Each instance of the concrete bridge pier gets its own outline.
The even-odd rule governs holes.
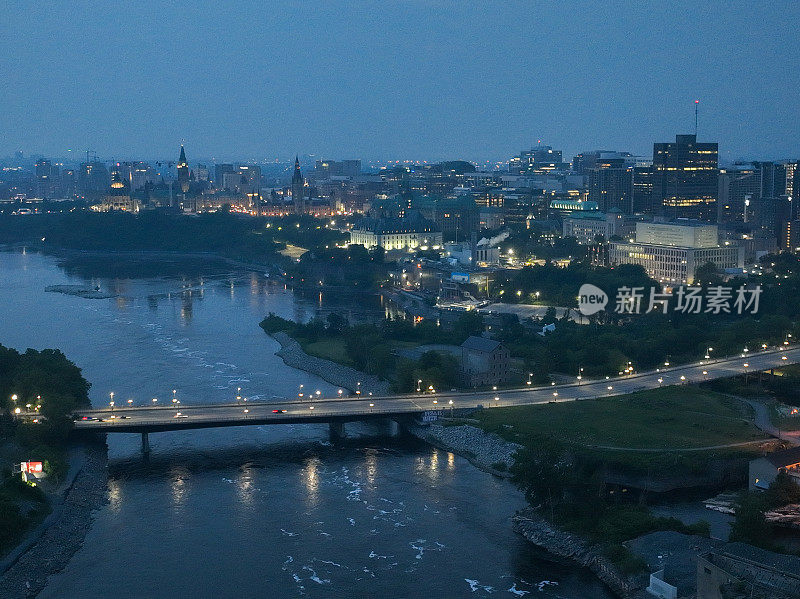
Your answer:
[[[148,457],[150,453],[149,434],[148,432],[141,432],[141,450],[144,457]]]
[[[381,421],[380,425],[382,430],[382,433],[387,436],[393,438],[400,436],[400,426],[398,422],[392,419],[386,419]]]
[[[347,435],[346,435],[344,422],[334,422],[329,422],[329,430],[330,440],[333,442],[340,440],[345,439]]]

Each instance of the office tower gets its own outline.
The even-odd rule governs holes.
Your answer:
[[[606,150],[595,150],[593,151],[583,152],[573,157],[571,165],[571,169],[574,174],[587,176],[589,170],[595,167],[596,163],[600,160],[620,159],[624,159],[627,164],[633,164],[636,159],[630,152],[621,152]]]
[[[751,164],[737,164],[730,168],[720,169],[718,183],[717,219],[719,223],[738,222],[748,222],[751,214],[751,205],[762,197],[761,185],[759,171]]]
[[[615,208],[625,214],[633,214],[633,166],[627,164],[625,158],[614,158],[608,159],[598,158],[591,167],[586,170],[588,197],[589,201],[596,202],[600,211],[605,212]]]
[[[509,172],[516,174],[545,174],[551,171],[565,166],[562,162],[562,152],[559,150],[555,150],[550,146],[539,146],[524,151],[509,160]]]
[[[356,159],[352,160],[344,160],[340,161],[328,160],[322,160],[316,161],[315,165],[314,174],[320,178],[328,178],[336,176],[343,177],[355,177],[359,175],[361,171],[361,160]]]
[[[73,169],[62,169],[60,176],[61,197],[66,198],[74,198],[77,193],[77,180],[76,171]]]
[[[225,175],[235,173],[235,169],[233,165],[234,164],[227,163],[217,164],[215,166],[214,185],[217,190],[221,190],[226,189],[224,183],[224,179]]]
[[[195,177],[198,182],[207,182],[209,179],[209,170],[207,166],[203,164],[198,164],[195,170]]]
[[[652,164],[648,162],[638,161],[633,168],[632,183],[632,197],[633,212],[638,213],[649,214],[653,212],[653,169]]]
[[[91,162],[82,163],[78,172],[78,193],[83,197],[89,199],[96,199],[104,195],[111,182],[110,173],[103,162],[96,161]]]
[[[653,202],[659,212],[669,217],[694,218],[713,221],[716,217],[716,205],[718,190],[718,143],[698,143],[695,135],[676,135],[676,142],[655,143],[653,153]]]
[[[45,199],[52,199],[58,195],[60,191],[59,187],[59,168],[51,163],[49,160],[42,159],[35,162],[35,193],[37,197]]]

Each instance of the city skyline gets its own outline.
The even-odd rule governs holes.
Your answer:
[[[660,9],[628,3],[609,16],[604,8],[541,8],[527,13],[518,6],[498,6],[490,13],[477,7],[410,3],[374,10],[370,5],[278,7],[268,13],[245,1],[234,13],[219,14],[203,4],[180,10],[147,2],[134,14],[87,2],[71,9],[13,4],[5,13],[12,25],[0,46],[7,57],[2,98],[0,156],[20,149],[58,159],[90,149],[106,160],[171,155],[180,141],[211,160],[292,158],[296,153],[369,160],[502,160],[540,140],[571,155],[597,148],[628,151],[647,156],[654,142],[694,131],[694,100],[700,99],[699,140],[719,142],[721,163],[753,158],[780,159],[797,155],[799,100],[794,93],[800,79],[789,58],[800,51],[800,44],[791,33],[800,11],[790,4],[782,12],[727,4],[725,12],[688,5]]]

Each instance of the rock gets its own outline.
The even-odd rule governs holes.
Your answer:
[[[509,477],[509,470],[514,462],[514,454],[523,446],[505,440],[493,433],[487,433],[481,429],[469,425],[447,426],[432,424],[427,426],[416,425],[409,427],[410,432],[419,438],[438,447],[458,454],[470,460],[473,464],[498,476]],[[505,464],[505,470],[498,470],[496,464]]]
[[[303,370],[319,377],[336,386],[356,392],[360,386],[356,383],[361,382],[360,389],[363,396],[371,392],[376,396],[389,395],[389,384],[376,377],[326,359],[308,355],[303,350],[299,343],[283,331],[271,335],[282,346],[276,355],[282,358],[285,364],[291,367]]]
[[[624,598],[632,597],[643,588],[640,583],[622,574],[610,560],[600,553],[598,548],[580,537],[559,529],[539,516],[532,509],[526,509],[515,515],[512,520],[514,530],[533,544],[558,557],[567,558],[588,569],[613,591],[618,596]]]
[[[104,443],[92,443],[86,447],[85,462],[66,492],[63,503],[56,507],[59,511],[53,523],[42,531],[38,539],[11,565],[0,578],[0,596],[4,599],[20,599],[34,597],[45,587],[48,577],[62,570],[82,544],[85,536],[92,524],[92,513],[107,502],[107,449]]]

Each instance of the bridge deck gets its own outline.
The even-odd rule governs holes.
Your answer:
[[[734,376],[800,362],[800,347],[792,346],[787,348],[750,353],[743,357],[706,361],[624,377],[550,386],[493,391],[425,394],[314,400],[290,400],[271,402],[255,402],[206,405],[200,404],[173,406],[118,407],[112,412],[109,408],[81,410],[76,415],[103,420],[76,421],[75,428],[80,431],[123,432],[147,432],[231,426],[360,420],[420,413],[429,410],[443,410],[483,406],[487,408],[538,404],[616,396],[643,390]]]

